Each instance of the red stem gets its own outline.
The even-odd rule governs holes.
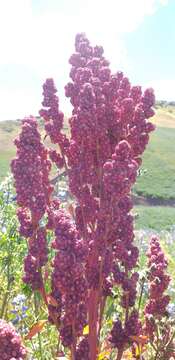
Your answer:
[[[98,312],[98,296],[99,298],[98,290],[94,289],[92,289],[90,293],[89,300],[89,341],[90,355],[90,359],[92,360],[96,360],[97,356],[97,349],[98,341],[97,330]]]
[[[75,350],[73,344],[71,347],[71,360],[75,360]]]
[[[118,351],[118,352],[116,360],[121,360],[122,359],[123,351],[125,350],[121,349],[119,350]]]
[[[100,305],[100,316],[99,323],[98,334],[98,338],[100,338],[100,333],[102,325],[103,316],[106,302],[106,296],[102,296],[101,294]]]
[[[75,360],[76,348],[76,336],[75,325],[73,321],[72,325],[73,333],[73,343],[71,349],[71,360]]]

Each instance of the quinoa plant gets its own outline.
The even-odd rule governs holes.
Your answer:
[[[21,360],[26,359],[27,351],[27,350],[23,344],[21,338],[17,333],[14,327],[10,324],[9,324],[4,320],[0,319],[0,355],[1,359],[14,360]]]
[[[141,157],[149,141],[149,133],[154,130],[154,126],[148,119],[154,115],[155,96],[152,89],[142,91],[140,86],[132,86],[122,72],[112,74],[101,46],[92,47],[84,34],[77,34],[75,41],[75,53],[68,59],[71,65],[70,76],[71,80],[65,87],[65,95],[69,98],[73,108],[69,121],[70,127],[70,137],[64,134],[64,114],[60,111],[57,91],[53,79],[47,79],[43,86],[43,100],[40,115],[44,120],[46,134],[54,145],[54,148],[46,148],[41,138],[36,119],[32,117],[24,119],[19,138],[15,140],[17,155],[11,165],[15,183],[18,208],[17,212],[20,225],[20,234],[26,238],[28,243],[28,253],[24,261],[24,282],[30,285],[31,289],[40,293],[48,310],[48,320],[57,328],[62,346],[70,351],[71,360],[95,360],[105,352],[107,357],[113,356],[118,360],[122,359],[126,350],[134,345],[144,334],[144,328],[140,320],[136,301],[139,276],[137,270],[139,251],[134,242],[134,218],[131,212],[133,207],[131,190],[136,181],[137,175],[142,161]],[[57,165],[58,176],[65,172],[68,180],[68,188],[73,200],[70,206],[64,209],[54,191],[55,180],[51,179],[51,164]],[[114,297],[119,318],[114,318],[108,329],[105,333],[105,311],[109,299]],[[53,237],[52,244],[48,246],[48,236],[51,232]],[[51,262],[50,252],[55,255]],[[132,357],[138,360],[138,353]]]
[[[144,310],[145,316],[144,331],[148,336],[150,344],[154,351],[155,359],[166,360],[170,359],[175,358],[175,342],[174,344],[175,331],[174,327],[175,323],[173,319],[170,319],[168,310],[168,306],[170,301],[170,296],[165,293],[167,289],[170,282],[170,276],[166,272],[168,264],[167,260],[161,248],[159,238],[156,236],[151,236],[149,250],[147,254],[148,260],[148,298],[147,303]]]

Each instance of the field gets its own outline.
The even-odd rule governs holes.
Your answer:
[[[143,168],[144,170],[143,175],[138,178],[137,184],[135,190],[138,195],[142,195],[146,197],[156,198],[161,199],[173,199],[175,196],[175,138],[175,128],[158,127],[156,131],[151,135],[151,139],[150,144],[144,156],[143,161]]]
[[[166,230],[170,230],[175,224],[175,209],[174,207],[166,206],[135,206],[134,210],[134,214],[136,217],[136,229],[147,229],[147,228],[156,230],[157,231]]]

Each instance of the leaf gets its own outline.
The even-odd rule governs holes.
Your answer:
[[[140,345],[137,345],[135,349],[135,355],[136,357],[140,356],[142,352],[141,349]]]
[[[129,349],[124,355],[124,356],[123,360],[132,360],[133,359],[133,355],[131,351]]]
[[[57,354],[58,357],[65,357],[65,353],[64,355],[63,351],[59,351]]]
[[[83,330],[83,335],[88,335],[89,333],[89,325],[86,325]]]
[[[73,204],[71,204],[73,203],[69,204],[68,209],[68,211],[73,218],[75,218],[75,212]]]
[[[43,141],[45,141],[48,136],[47,133],[44,137]]]
[[[38,289],[38,290],[44,301],[47,306],[48,303],[47,298],[48,294],[46,292],[44,288],[42,288]]]
[[[55,298],[50,295],[47,295],[47,298],[48,304],[53,305],[51,306],[57,307],[58,306],[58,302],[54,299]]]
[[[103,360],[108,359],[109,354],[110,356],[111,351],[105,351],[101,353],[98,355],[98,356],[97,360]]]
[[[58,359],[61,360],[69,360],[69,357],[65,357],[67,356],[65,355],[61,352],[56,355],[58,355]]]
[[[112,326],[113,322],[113,320],[111,319],[107,321],[107,325]]]
[[[146,336],[141,335],[139,336],[130,336],[130,339],[138,344],[143,345],[145,345],[147,343],[148,339],[148,337]]]
[[[38,321],[36,324],[35,323],[32,327],[29,332],[25,337],[26,340],[30,339],[38,333],[40,333],[47,321],[48,320],[42,320]]]

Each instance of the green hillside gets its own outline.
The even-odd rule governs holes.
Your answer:
[[[152,133],[150,143],[144,155],[142,167],[145,171],[141,173],[143,174],[138,178],[135,190],[138,195],[142,195],[146,197],[150,197],[162,199],[166,199],[175,198],[175,128],[158,127],[154,133]]]

